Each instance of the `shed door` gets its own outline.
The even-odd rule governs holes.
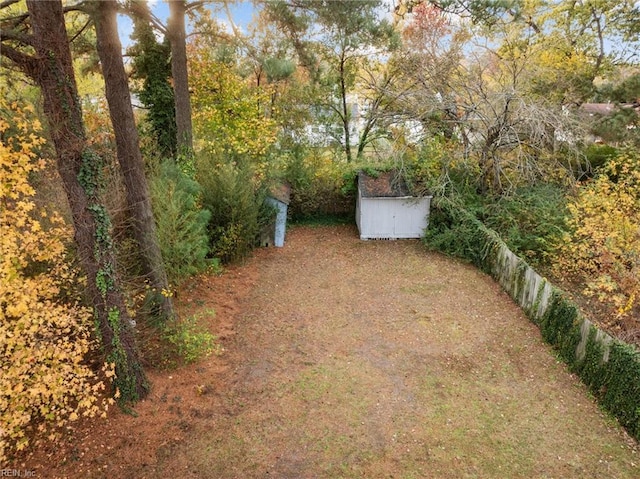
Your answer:
[[[427,227],[429,210],[429,198],[416,199],[406,200],[402,202],[402,207],[396,210],[395,221],[395,233],[397,238],[418,238],[423,236],[425,228]]]
[[[412,238],[421,235],[421,229],[417,222],[419,221],[421,213],[419,206],[416,202],[404,201],[397,201],[394,218],[394,233],[396,238]]]
[[[362,199],[361,206],[360,232],[362,237],[369,238],[418,238],[422,236],[427,224],[428,202],[395,198],[378,198],[370,199]]]
[[[377,237],[384,238],[394,238],[395,226],[395,209],[393,203],[383,199],[377,200],[378,205],[378,213],[375,218],[376,224],[376,229],[375,233]]]
[[[361,236],[368,238],[390,238],[394,237],[394,209],[392,203],[384,199],[374,198],[363,198],[361,205]]]

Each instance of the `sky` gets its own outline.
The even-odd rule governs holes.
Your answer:
[[[230,0],[230,5],[233,21],[241,31],[246,30],[247,25],[251,22],[256,8],[251,0]],[[124,48],[131,44],[130,36],[133,30],[133,26],[131,20],[123,15],[119,15],[119,28],[120,38]],[[226,25],[230,34],[232,32],[226,12],[221,7],[224,3],[219,0],[208,0],[209,7],[214,12],[214,17],[217,18],[222,25]],[[166,25],[166,21],[169,15],[169,8],[165,0],[147,0],[154,14]],[[392,2],[384,1],[381,15],[391,21],[393,16]],[[348,1],[346,0],[335,0],[338,1]]]
[[[251,22],[255,9],[254,4],[250,1],[236,1],[230,3],[230,10],[232,14],[234,23],[242,30]],[[119,15],[118,20],[118,26],[120,38],[124,48],[131,44],[130,36],[133,30],[133,26],[131,21],[126,15]],[[167,3],[162,0],[148,0],[153,13],[165,24],[169,15],[169,9]],[[214,17],[218,18],[221,24],[229,26],[229,20],[223,9],[216,9],[216,5],[219,6],[223,2],[217,2],[214,0],[209,2],[209,7],[215,12]]]

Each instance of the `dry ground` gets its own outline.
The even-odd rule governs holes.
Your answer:
[[[315,228],[299,227],[289,231],[285,248],[260,250],[244,265],[231,268],[221,277],[199,277],[180,292],[179,302],[184,315],[213,308],[217,314],[207,317],[207,325],[219,337],[225,352],[188,367],[150,373],[154,386],[151,396],[136,407],[136,416],[114,412],[107,421],[79,425],[70,435],[64,448],[40,448],[14,466],[42,477],[123,478],[191,477],[223,479],[280,478],[640,478],[640,461],[637,445],[611,420],[600,411],[578,379],[571,375],[542,341],[538,331],[494,281],[472,267],[426,251],[417,241],[359,242],[353,226]]]

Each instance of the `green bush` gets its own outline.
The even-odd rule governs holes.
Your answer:
[[[470,261],[477,266],[484,269],[484,260],[487,254],[486,237],[488,231],[474,215],[462,208],[455,202],[446,198],[435,198],[432,204],[429,220],[429,226],[425,232],[423,240],[428,247],[441,251],[446,254]],[[497,240],[497,234],[491,233]]]
[[[593,144],[588,146],[584,149],[584,153],[591,171],[596,171],[605,165],[610,159],[615,157],[618,153],[617,149],[609,145]]]
[[[485,198],[469,192],[464,196],[455,196],[451,198],[434,198],[426,238],[431,247],[458,257],[467,257],[477,246],[475,219],[495,231],[513,252],[524,258],[529,264],[538,265],[543,264],[551,258],[566,230],[565,220],[567,211],[565,192],[561,187],[552,185],[537,185],[524,189],[518,190],[509,196]]]
[[[625,328],[625,318],[630,326],[640,312],[640,305],[637,300],[640,295],[640,237],[637,232],[640,221],[640,152],[631,148],[624,148],[616,158],[610,159],[593,180],[580,186],[568,205],[567,223],[568,231],[559,244],[554,273],[563,278],[579,281],[584,284],[584,294],[595,297],[605,307],[609,317]]]
[[[542,264],[549,259],[566,230],[565,219],[567,212],[565,192],[562,188],[548,184],[546,185],[536,185],[525,189],[517,190],[514,194],[486,204],[481,210],[479,219],[488,227],[495,230],[512,251],[522,257],[529,263],[535,265]]]
[[[213,353],[221,353],[221,346],[215,342],[217,338],[201,326],[198,321],[203,317],[195,314],[182,320],[173,319],[164,326],[164,338],[175,348],[175,352],[186,364],[190,364]],[[213,310],[209,310],[205,313],[211,316],[215,314]]]
[[[292,187],[291,202],[289,206],[289,215],[295,221],[333,216],[346,216],[352,214],[355,206],[355,188],[350,187],[354,184],[353,167],[337,161],[327,152],[320,149],[314,149],[296,146],[285,154],[285,178]]]
[[[451,144],[441,136],[423,140],[417,151],[413,154],[407,154],[403,160],[407,180],[412,190],[418,193],[427,193],[436,196],[445,196],[453,193],[460,194],[468,190],[475,190],[475,178],[471,179],[475,173],[466,162],[454,160],[455,156],[451,151]]]
[[[197,162],[197,178],[203,188],[202,200],[204,205],[211,213],[208,229],[212,254],[225,262],[233,261],[243,258],[256,246],[260,230],[262,207],[265,195],[259,187],[254,186],[254,177],[249,166],[238,167],[233,163],[216,164],[211,158],[199,158]]]
[[[173,161],[166,160],[160,164],[151,180],[150,185],[154,214],[156,221],[160,246],[169,280],[172,284],[176,284],[188,277],[201,271],[208,266],[207,255],[209,251],[208,242],[207,227],[211,214],[199,205],[200,188],[198,184],[183,173]]]

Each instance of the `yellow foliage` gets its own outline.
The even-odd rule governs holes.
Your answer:
[[[586,293],[615,308],[617,316],[629,315],[634,308],[636,298],[640,292],[640,163],[640,153],[627,151],[611,161],[596,179],[580,187],[577,197],[569,206],[570,215],[567,221],[572,233],[566,235],[559,253],[558,271],[572,275],[586,283]]]
[[[190,85],[193,90],[193,119],[196,148],[216,158],[224,157],[247,156],[256,160],[257,176],[264,176],[266,152],[276,140],[277,126],[271,115],[271,93],[268,86],[259,88],[252,87],[249,82],[236,74],[231,66],[214,58],[214,53],[209,46],[194,44],[190,45],[190,70],[196,72]]]
[[[16,104],[8,105],[0,99],[0,109],[13,113],[12,123],[0,118],[0,249],[0,464],[11,450],[21,450],[27,446],[31,432],[51,432],[82,415],[91,416],[102,410],[97,396],[104,386],[83,361],[93,345],[90,336],[90,312],[77,304],[63,303],[59,298],[62,294],[61,289],[72,276],[66,257],[64,244],[71,234],[58,215],[47,214],[37,208],[33,200],[35,192],[27,179],[45,167],[45,161],[38,158],[37,151],[44,141],[37,135],[41,125],[31,118],[29,110]],[[41,221],[46,217],[48,226],[45,230]]]

